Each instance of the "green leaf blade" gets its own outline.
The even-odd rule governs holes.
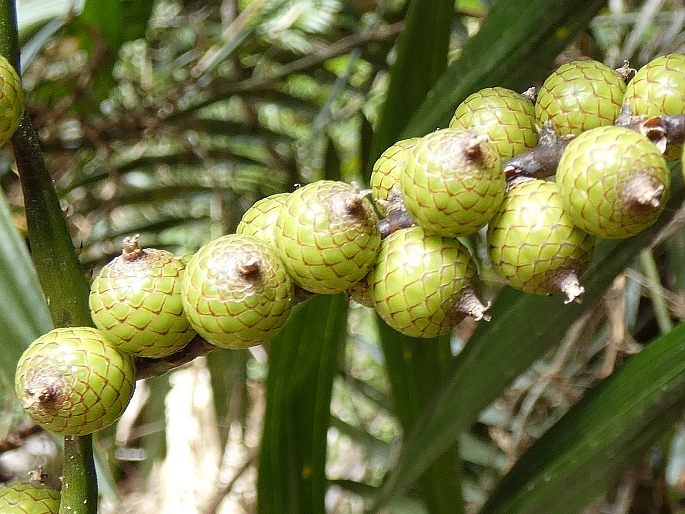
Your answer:
[[[265,421],[258,474],[258,513],[298,512],[303,513],[323,512],[327,482],[325,473],[326,441],[330,418],[330,401],[333,379],[337,372],[337,361],[346,335],[347,299],[344,295],[316,296],[299,305],[282,331],[270,344]]]
[[[563,496],[563,501],[556,505],[555,512],[572,514],[579,511],[595,498],[608,490],[618,474],[644,452],[647,446],[673,427],[673,423],[681,416],[685,395],[685,325],[680,325],[648,346],[640,353],[632,357],[609,377],[592,390],[523,455],[514,467],[501,481],[482,510],[482,514],[539,512]]]
[[[423,103],[416,111],[402,132],[402,138],[423,135],[440,127],[445,127],[458,105],[470,94],[484,87],[498,86],[516,89],[525,89],[532,85],[530,81],[550,64],[559,53],[566,48],[601,8],[606,4],[606,0],[575,0],[571,1],[555,0],[536,0],[529,2],[521,2],[517,0],[504,0],[497,3],[481,26],[478,33],[465,46],[458,60],[454,62],[440,78]]]

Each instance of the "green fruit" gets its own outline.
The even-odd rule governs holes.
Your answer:
[[[487,136],[478,136],[470,131],[449,128],[436,131],[425,136],[411,149],[405,171],[401,176],[400,187],[406,208],[420,226],[428,233],[449,237],[454,237],[472,234],[485,225],[495,213],[504,196],[505,180],[498,151],[487,140]]]
[[[457,108],[449,124],[450,128],[473,129],[476,133],[487,135],[491,144],[495,146],[503,162],[527,150],[534,148],[538,141],[534,105],[528,98],[512,90],[500,87],[492,87],[483,89],[467,97]]]
[[[4,56],[0,56],[0,146],[4,145],[11,137],[17,128],[24,112],[24,95],[21,80],[15,69]]]
[[[93,322],[108,340],[120,350],[140,357],[159,358],[172,354],[184,347],[195,334],[183,312],[181,297],[181,276],[185,266],[183,260],[164,250],[142,249],[138,242],[138,235],[124,239],[124,252],[103,268],[92,283],[89,302]]]
[[[539,126],[550,120],[557,135],[579,134],[592,128],[613,124],[620,111],[626,86],[624,81],[616,71],[597,61],[589,60],[585,61],[572,61],[561,66],[546,79],[538,93],[535,109],[536,116]]]
[[[274,230],[282,207],[285,203],[290,193],[280,193],[269,196],[258,201],[251,206],[244,214],[236,229],[236,233],[239,234],[254,237],[263,242],[270,245],[274,245]]]
[[[89,327],[56,328],[35,340],[22,354],[17,367],[15,383],[16,394],[34,421],[46,429],[61,435],[86,435],[111,425],[122,415],[134,391],[136,375],[133,361],[130,356],[121,352],[111,345],[97,329]]]
[[[348,184],[332,181],[318,181],[300,188],[290,195],[279,217],[276,230],[276,248],[288,271],[298,285],[308,291],[319,294],[333,294],[345,291],[366,275],[374,263],[380,246],[380,237],[377,218],[370,203],[364,198],[365,193]]]
[[[430,338],[447,333],[467,315],[480,319],[485,317],[486,307],[481,304],[474,294],[477,278],[476,266],[468,251],[458,240],[428,234],[419,226],[398,230],[383,240],[375,269],[370,273],[368,280],[372,293],[375,310],[386,323],[398,332],[411,337]]]
[[[685,55],[679,54],[670,54],[656,58],[641,68],[627,86],[624,99],[633,115],[659,116],[666,115],[678,115],[685,114]],[[679,157],[682,144],[671,145],[667,148],[666,155],[669,160],[675,160]]]
[[[560,290],[567,295],[567,303],[582,295],[583,290],[578,279],[589,263],[594,245],[594,237],[577,228],[563,209],[561,196],[555,183],[540,180],[524,179],[511,185],[498,212],[489,223],[487,232],[488,254],[494,268],[512,287],[534,294],[551,294]]]
[[[405,168],[410,149],[421,139],[417,137],[414,137],[396,142],[382,153],[373,166],[370,182],[373,200],[388,200],[390,197],[390,192],[394,185],[398,185],[402,174]],[[382,201],[379,205],[382,211]]]
[[[3,514],[57,514],[59,511],[60,497],[60,492],[46,485],[37,483],[14,483],[0,487],[0,512]]]
[[[661,213],[669,196],[670,176],[666,161],[655,145],[644,136],[625,127],[609,126],[590,130],[578,136],[568,144],[560,160],[556,175],[564,209],[579,228],[591,234],[611,239],[629,237],[638,233],[655,222]]]
[[[184,310],[191,324],[199,334],[212,344],[225,348],[243,348],[259,344],[274,336],[287,320],[294,298],[294,286],[279,258],[271,247],[250,236],[231,234],[214,240],[199,249],[188,264],[182,282],[182,297]]]

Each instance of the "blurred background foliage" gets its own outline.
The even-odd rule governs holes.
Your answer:
[[[676,351],[685,340],[676,327],[685,317],[685,239],[681,184],[662,222],[639,238],[603,247],[587,277],[585,304],[562,309],[560,298],[533,298],[506,290],[488,267],[481,234],[467,241],[481,263],[484,296],[495,302],[492,322],[484,327],[465,320],[450,338],[420,342],[401,337],[377,321],[373,312],[341,296],[311,299],[299,306],[283,333],[268,345],[243,351],[215,351],[174,372],[139,383],[135,399],[118,426],[95,437],[103,512],[357,512],[377,508],[392,512],[479,512],[522,512],[541,504],[550,512],[685,513],[685,427]],[[117,254],[124,236],[139,233],[143,244],[187,255],[212,238],[233,231],[244,211],[260,198],[324,177],[365,184],[375,157],[401,135],[420,134],[441,125],[465,96],[484,86],[503,85],[521,90],[540,83],[560,63],[587,56],[617,67],[627,58],[636,69],[657,55],[685,52],[685,8],[680,0],[605,1],[419,0],[116,0],[108,1],[18,0],[23,76],[30,111],[87,276]],[[5,335],[1,363],[0,478],[12,479],[41,464],[55,481],[59,473],[59,446],[27,422],[11,393],[14,365],[21,349],[50,325],[22,240],[26,228],[21,191],[8,148],[0,154],[0,182],[6,195],[0,251],[7,306],[0,320]],[[625,360],[635,362],[636,382],[614,371]],[[594,479],[566,504],[563,496],[585,476]],[[649,360],[636,361],[644,347],[650,347]],[[619,457],[601,454],[603,448],[613,448]],[[616,420],[611,431],[599,421]],[[540,439],[554,425],[554,436]]]

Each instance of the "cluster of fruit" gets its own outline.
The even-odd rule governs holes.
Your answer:
[[[457,108],[449,128],[396,143],[385,151],[374,165],[370,193],[346,183],[322,180],[258,201],[246,212],[235,233],[211,241],[191,256],[177,257],[166,251],[140,248],[137,237],[126,238],[122,254],[102,269],[91,285],[90,304],[94,327],[58,328],[34,341],[22,356],[17,369],[16,392],[35,421],[58,434],[84,435],[108,426],[120,416],[134,391],[136,375],[133,357],[160,359],[183,349],[197,333],[214,346],[241,349],[267,341],[281,329],[299,296],[347,292],[359,302],[371,307],[393,328],[411,337],[432,337],[447,333],[466,316],[487,319],[487,307],[477,299],[478,273],[476,262],[459,239],[487,227],[488,254],[493,266],[511,286],[536,294],[564,293],[568,303],[583,293],[579,280],[590,259],[596,236],[615,238],[631,236],[652,224],[661,213],[669,193],[670,174],[663,150],[672,158],[683,135],[665,133],[661,148],[640,132],[619,125],[616,120],[685,115],[685,55],[666,55],[647,64],[626,84],[627,70],[613,70],[595,61],[575,61],[562,66],[547,79],[535,98],[532,92],[523,95],[503,88],[487,88],[469,97]],[[550,169],[549,160],[557,181],[542,180],[540,169]]]

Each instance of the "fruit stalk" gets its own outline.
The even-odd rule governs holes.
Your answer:
[[[217,347],[208,342],[200,336],[196,335],[185,347],[175,353],[165,357],[155,359],[139,357],[135,359],[136,369],[136,379],[143,379],[161,375],[173,369],[189,362],[200,356],[205,355]]]
[[[40,150],[38,139],[32,126],[28,113],[24,112],[24,116],[11,140],[24,197],[29,237],[35,266],[55,326],[65,326],[77,324],[91,325],[88,303],[89,286],[77,258],[52,180]],[[83,513],[89,514],[97,512],[97,485],[91,445],[91,435],[65,440],[63,480],[70,485],[61,499],[60,512]],[[15,0],[0,0],[0,53],[18,69],[19,50]]]
[[[646,136],[653,142],[662,149],[667,144],[672,144],[683,143],[685,140],[685,115],[662,115],[664,116],[631,115],[624,112],[617,120],[616,125],[622,126],[639,132]]]
[[[537,146],[516,156],[504,163],[503,169],[508,183],[513,179],[517,177],[542,178],[548,177],[554,175],[561,155],[568,144],[573,138],[573,136],[558,136],[550,123],[546,122],[543,126],[539,133],[539,141]]]

